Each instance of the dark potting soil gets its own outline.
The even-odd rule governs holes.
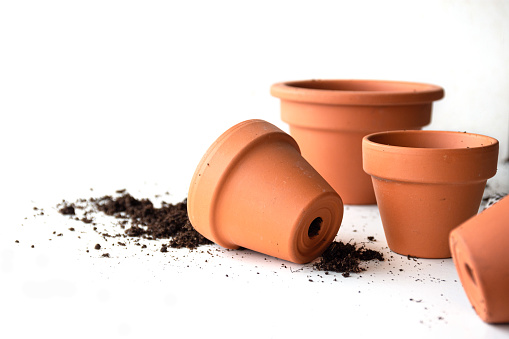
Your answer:
[[[319,260],[313,264],[313,267],[318,270],[327,271],[332,271],[342,273],[344,277],[348,277],[352,273],[358,273],[366,270],[361,266],[361,262],[372,260],[384,261],[383,254],[375,250],[367,249],[362,246],[357,248],[356,244],[338,242],[334,241],[324,252]]]
[[[195,230],[188,219],[187,210],[187,198],[176,204],[162,203],[160,208],[156,208],[149,199],[136,199],[124,190],[119,190],[116,197],[108,195],[99,198],[81,199],[73,203],[62,202],[59,206],[59,212],[87,224],[95,225],[93,214],[102,213],[120,220],[118,234],[113,234],[100,233],[106,237],[127,237],[142,238],[151,240],[158,239],[168,239],[168,243],[162,245],[160,251],[167,252],[169,247],[176,248],[186,248],[193,249],[202,245],[212,244],[212,242],[204,237]],[[382,253],[351,243],[333,242],[312,267],[316,270],[337,272],[342,273],[344,277],[348,277],[352,273],[358,273],[366,270],[360,265],[364,261],[375,260],[384,261]],[[84,216],[80,219],[76,215],[76,209],[84,209]],[[97,244],[94,249],[101,250],[101,244]],[[125,246],[127,244],[119,241],[119,245]],[[371,241],[375,241],[374,237],[367,237]],[[93,226],[93,230],[97,232],[97,227]],[[145,244],[140,248],[146,248]],[[126,229],[127,224],[131,226]]]
[[[84,217],[78,220],[88,224],[93,223],[93,214],[101,212],[105,214],[121,220],[120,223],[123,233],[128,236],[149,239],[169,239],[169,244],[162,247],[185,248],[193,249],[201,245],[213,243],[205,238],[193,228],[188,218],[187,211],[187,199],[176,204],[171,204],[163,202],[160,208],[156,208],[149,199],[136,199],[124,190],[120,190],[121,195],[117,197],[108,195],[100,198],[80,199],[76,204],[64,202],[59,205],[59,212],[64,215],[75,215],[75,208],[82,208],[93,207],[87,209]],[[132,227],[125,229],[125,227],[128,223],[129,220]]]
[[[59,212],[64,215],[75,215],[75,210],[74,205],[65,205],[59,209]]]

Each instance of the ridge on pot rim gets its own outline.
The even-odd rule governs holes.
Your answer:
[[[435,85],[422,83],[398,81],[380,80],[342,79],[329,79],[325,80],[317,79],[282,82],[272,85],[271,90],[272,95],[285,100],[334,105],[391,105],[400,104],[404,105],[430,102],[438,100],[444,97],[444,92],[443,88]]]
[[[331,244],[339,229],[343,214],[343,206],[341,198],[320,175],[301,155],[297,144],[293,138],[275,126],[263,120],[248,120],[235,125],[220,136],[210,147],[203,157],[196,169],[189,189],[188,202],[188,212],[191,223],[202,235],[223,247],[233,249],[243,247],[297,263],[309,262],[321,254]]]
[[[451,254],[448,239],[450,231],[477,213],[487,180],[496,174],[499,144],[496,139],[479,134],[443,131],[422,131],[394,131],[374,133],[363,138],[363,164],[365,172],[371,175],[382,222],[389,247],[396,253],[425,258],[449,258]]]

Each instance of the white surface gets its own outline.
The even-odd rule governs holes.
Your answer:
[[[508,327],[484,325],[472,311],[457,279],[451,261],[410,260],[394,255],[394,260],[370,265],[368,272],[345,279],[314,272],[308,266],[296,273],[297,266],[250,252],[241,254],[212,250],[216,256],[183,250],[164,254],[156,250],[139,253],[116,247],[111,259],[99,258],[96,251],[84,252],[98,241],[96,233],[69,233],[70,222],[51,209],[60,201],[109,194],[121,187],[144,198],[170,191],[173,203],[185,197],[194,168],[212,140],[233,124],[251,118],[262,118],[288,130],[279,119],[279,101],[269,95],[269,86],[277,81],[312,78],[372,78],[430,82],[445,87],[446,97],[434,105],[433,122],[426,129],[464,130],[494,136],[501,141],[500,159],[508,158],[509,66],[509,3],[505,1],[258,1],[249,3],[236,1],[18,1],[0,2],[0,197],[3,235],[0,239],[0,299],[4,313],[0,318],[0,336],[8,335],[101,336],[175,335],[187,332],[234,336],[263,337],[367,334],[427,337],[508,337]],[[373,234],[379,241],[367,245],[388,254],[376,207],[349,207],[338,237],[361,242]],[[33,205],[43,208],[48,215],[34,217]],[[507,185],[507,177],[497,175],[500,186]],[[187,297],[197,302],[192,306],[184,304]],[[53,230],[60,230],[64,237],[54,237]]]
[[[343,221],[337,240],[353,241],[382,252],[387,260],[368,262],[366,271],[346,278],[340,274],[315,271],[311,264],[298,265],[246,250],[238,251],[225,250],[215,245],[203,246],[193,251],[185,249],[171,249],[166,253],[159,252],[163,241],[142,240],[147,249],[132,245],[132,239],[103,238],[91,229],[92,225],[73,220],[57,213],[56,204],[61,201],[50,194],[48,198],[16,205],[2,216],[3,234],[0,240],[0,270],[2,278],[0,297],[5,314],[0,318],[1,331],[12,337],[118,337],[177,336],[272,338],[333,336],[386,337],[406,338],[410,336],[420,338],[504,338],[509,336],[509,325],[487,325],[478,318],[464,294],[451,259],[441,260],[412,259],[392,253],[387,247],[378,211],[375,206],[346,206]],[[163,200],[177,202],[180,198],[164,195],[166,188],[145,183],[130,191],[139,198],[147,197],[156,202]],[[98,228],[116,235],[120,230],[114,218],[97,216]],[[81,198],[96,197],[115,192],[99,188],[74,192]],[[118,246],[117,241],[127,242],[128,246]],[[374,236],[377,241],[369,242],[367,236]],[[101,244],[101,250],[94,250],[95,243]],[[104,253],[110,253],[110,258],[100,257]]]

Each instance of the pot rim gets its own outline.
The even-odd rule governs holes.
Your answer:
[[[271,95],[284,100],[321,104],[338,105],[406,105],[429,103],[444,98],[444,91],[442,87],[436,85],[424,83],[387,80],[349,79],[311,79],[307,80],[289,81],[276,83],[271,86]]]
[[[426,130],[398,130],[373,133],[366,136],[362,139],[363,167],[365,172],[375,177],[387,180],[428,183],[458,183],[474,181],[483,181],[495,176],[497,169],[499,143],[497,139],[480,134],[463,132]],[[449,137],[444,141],[438,140],[439,135]],[[465,142],[465,146],[461,147],[456,144]],[[398,141],[392,145],[390,141],[395,139]]]
[[[435,152],[439,151],[458,152],[471,152],[476,149],[484,149],[491,148],[498,144],[498,140],[492,137],[480,134],[467,132],[438,130],[393,130],[391,131],[375,132],[363,137],[363,141],[376,147],[381,147],[390,151],[392,150],[400,152],[408,151],[412,153],[419,152]],[[453,147],[422,147],[398,145],[379,142],[375,140],[380,138],[387,137],[407,136],[415,139],[415,142],[427,142],[422,137],[430,139],[439,135],[448,135],[462,137],[475,138],[485,140],[485,142],[478,145],[479,146]]]

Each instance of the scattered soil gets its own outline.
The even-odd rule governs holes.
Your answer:
[[[109,195],[99,198],[81,199],[74,203],[63,202],[59,207],[59,212],[64,215],[75,216],[77,208],[86,209],[84,218],[74,218],[85,223],[95,225],[93,218],[95,213],[102,213],[120,220],[119,224],[122,231],[117,235],[101,234],[107,237],[113,237],[125,235],[130,237],[150,239],[169,239],[169,243],[161,248],[161,252],[167,252],[167,247],[193,249],[201,245],[211,244],[212,242],[205,238],[192,227],[187,214],[187,199],[176,204],[162,203],[160,208],[156,208],[149,199],[137,199],[123,190],[118,190],[120,196],[114,197]],[[100,243],[94,249],[100,249]],[[125,229],[127,225],[131,227]]]
[[[322,255],[322,257],[313,265],[315,269],[325,271],[332,271],[342,273],[344,277],[350,276],[350,273],[358,273],[366,270],[361,266],[361,262],[372,260],[384,261],[383,254],[377,251],[367,249],[362,246],[358,248],[355,244],[339,242],[333,242]]]
[[[492,206],[496,203],[504,198],[507,194],[505,193],[496,193],[494,194],[483,198],[484,207],[483,210],[488,208]]]
[[[81,199],[73,203],[63,201],[59,206],[59,212],[81,222],[94,225],[93,230],[100,233],[104,238],[126,237],[151,240],[160,239],[168,239],[168,243],[161,244],[160,252],[168,252],[168,248],[185,248],[194,249],[202,245],[212,244],[212,242],[205,238],[195,230],[188,219],[187,210],[187,198],[176,204],[162,202],[160,208],[156,208],[149,199],[136,199],[124,190],[119,190],[116,197],[109,195],[99,198]],[[333,242],[313,266],[314,270],[339,272],[346,278],[352,273],[357,273],[367,270],[362,266],[362,262],[373,260],[384,261],[382,253],[351,243]],[[102,233],[98,231],[94,220],[97,213],[103,213],[118,220],[119,232],[115,234]],[[77,210],[84,210],[82,218],[76,216]],[[146,244],[140,245],[135,239],[135,244],[142,248],[147,248]],[[102,249],[101,244],[96,244],[94,248],[98,250]],[[373,236],[369,236],[368,241],[376,241]],[[126,246],[126,242],[116,242],[121,246]],[[103,257],[110,257],[106,252]]]

